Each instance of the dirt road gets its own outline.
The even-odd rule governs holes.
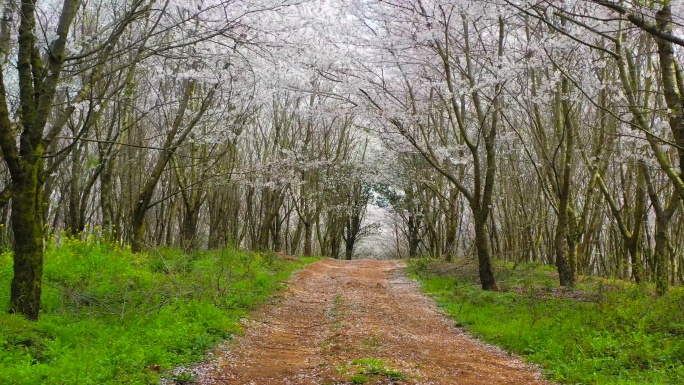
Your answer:
[[[197,369],[200,384],[428,384],[491,385],[500,384],[523,385],[546,384],[534,369],[503,352],[471,338],[458,329],[443,315],[432,301],[420,293],[418,285],[407,277],[403,267],[398,261],[340,261],[327,259],[317,262],[293,277],[288,288],[276,303],[263,307],[247,324],[247,332],[216,355],[216,360]]]

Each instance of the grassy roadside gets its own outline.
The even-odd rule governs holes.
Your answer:
[[[278,290],[293,271],[315,260],[309,257],[296,261],[287,261],[276,256],[236,251],[198,252],[188,255],[176,250],[163,250],[135,255],[128,251],[90,241],[64,240],[60,245],[52,244],[46,254],[44,291],[42,298],[43,311],[39,322],[31,323],[21,317],[0,313],[0,384],[154,384],[173,367],[201,360],[206,351],[239,331],[239,321],[248,311]],[[6,307],[12,270],[11,253],[0,254],[0,304]]]
[[[413,275],[421,282],[424,292],[436,299],[440,306],[456,320],[456,324],[478,338],[523,356],[527,361],[541,365],[548,379],[566,384],[626,385],[631,384],[684,384],[684,290],[678,287],[662,298],[654,297],[647,288],[620,281],[586,277],[581,278],[577,288],[569,291],[558,288],[553,269],[536,264],[500,265],[498,269],[500,292],[483,292],[477,284],[477,268],[471,265],[437,263],[424,260],[412,262]]]

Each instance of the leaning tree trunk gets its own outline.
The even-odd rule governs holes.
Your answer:
[[[215,88],[209,91],[195,115],[189,123],[181,129],[186,114],[190,107],[190,98],[194,94],[197,80],[188,80],[184,85],[183,94],[179,102],[179,106],[170,129],[166,136],[165,142],[163,147],[164,149],[159,156],[151,172],[147,181],[139,193],[132,214],[131,228],[132,236],[131,243],[132,251],[135,253],[143,251],[145,244],[145,218],[147,211],[151,208],[150,204],[155,190],[163,172],[178,148],[185,140],[206,111],[213,98],[215,92]]]

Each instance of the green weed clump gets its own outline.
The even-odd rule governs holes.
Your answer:
[[[292,271],[314,260],[306,258],[296,262],[284,261],[274,256],[230,250],[187,254],[177,250],[162,250],[141,254],[95,242],[67,239],[50,244],[46,253],[41,317],[39,322],[30,322],[19,316],[0,313],[0,384],[156,384],[168,369],[200,360],[206,351],[239,331],[239,320],[252,308],[263,301],[282,285]],[[7,307],[12,270],[12,253],[0,254],[0,303]]]
[[[382,376],[387,377],[388,380],[393,381],[405,380],[409,377],[402,373],[394,370],[388,369],[385,361],[376,359],[365,358],[363,359],[356,359],[352,361],[352,364],[357,366],[359,374],[363,376]]]
[[[484,292],[470,280],[455,278],[458,274],[436,274],[428,268],[428,264],[422,263],[415,275],[421,282],[424,291],[435,298],[442,307],[456,320],[456,324],[482,340],[521,355],[529,362],[541,364],[548,379],[567,384],[625,385],[630,384],[684,384],[684,290],[676,287],[663,297],[655,297],[647,289],[626,282],[587,278],[574,290],[561,289],[549,279],[550,273],[547,268],[537,265],[524,265],[502,271],[500,282],[501,292]]]

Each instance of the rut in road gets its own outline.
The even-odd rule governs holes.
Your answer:
[[[345,261],[326,259],[313,264],[293,277],[288,288],[277,302],[260,309],[248,323],[246,333],[218,352],[215,360],[196,368],[199,384],[349,384],[353,383],[380,384],[434,384],[485,385],[508,384],[522,385],[547,384],[534,367],[523,363],[497,348],[486,345],[465,334],[443,315],[432,300],[421,294],[417,283],[407,277],[402,262],[369,260]]]

